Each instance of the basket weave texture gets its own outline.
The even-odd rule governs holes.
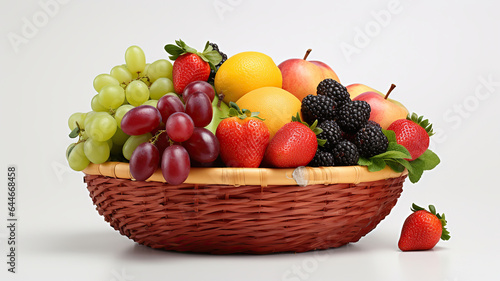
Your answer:
[[[403,183],[407,175],[405,172],[382,179],[356,183],[314,184],[303,186],[295,184],[275,185],[242,185],[185,183],[180,185],[172,185],[156,181],[137,181],[125,178],[112,177],[93,172],[84,171],[86,174],[84,178],[94,204],[98,211],[111,226],[122,234],[139,243],[154,248],[169,250],[217,254],[247,253],[256,254],[264,254],[280,252],[301,252],[338,247],[358,240],[376,227],[379,222],[387,216],[401,194]]]

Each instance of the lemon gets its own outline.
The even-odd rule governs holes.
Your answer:
[[[276,87],[262,87],[249,92],[240,98],[236,103],[241,109],[246,108],[253,112],[259,112],[259,117],[265,119],[264,121],[270,132],[271,139],[277,131],[285,124],[291,121],[292,116],[296,116],[298,112],[300,115],[301,104],[300,100],[295,96],[286,90]]]
[[[250,91],[267,86],[282,88],[282,77],[281,72],[270,56],[257,52],[250,51],[239,53],[229,58],[221,65],[216,74],[214,81],[215,88],[218,94],[224,95],[223,101],[227,103],[231,101],[235,102]]]

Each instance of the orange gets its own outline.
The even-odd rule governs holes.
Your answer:
[[[277,131],[285,124],[291,122],[291,118],[298,113],[300,114],[301,104],[300,100],[295,96],[286,90],[276,87],[262,87],[249,92],[240,98],[236,103],[241,109],[248,109],[253,112],[259,112],[259,117],[265,119],[264,122],[267,126],[270,132],[271,139]]]
[[[281,71],[274,62],[271,57],[259,52],[248,51],[239,53],[229,58],[221,65],[216,74],[214,81],[214,85],[217,93],[225,95],[223,101],[227,103],[231,101],[235,102],[248,92],[263,87],[270,86],[282,88],[282,78]]]

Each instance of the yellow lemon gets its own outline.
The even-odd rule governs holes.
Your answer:
[[[271,57],[259,52],[248,51],[239,53],[229,58],[221,65],[216,74],[214,81],[215,88],[218,94],[224,94],[224,102],[228,103],[231,101],[235,102],[247,93],[251,91],[263,87],[270,86],[282,88],[282,78],[281,71],[274,62]]]
[[[277,131],[285,124],[291,122],[291,118],[298,113],[300,114],[301,104],[300,100],[295,96],[286,90],[276,87],[262,87],[249,92],[239,99],[236,103],[241,109],[246,108],[253,112],[259,112],[259,117],[265,119],[264,122],[267,126],[270,132],[271,139]]]

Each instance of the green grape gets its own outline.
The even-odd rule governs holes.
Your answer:
[[[99,104],[100,104],[106,109],[116,109],[120,106],[122,105],[125,100],[125,94],[124,90],[121,86],[117,85],[109,85],[104,87],[103,87],[97,96],[98,98]],[[95,108],[94,111],[96,111]]]
[[[138,106],[140,105],[149,99],[149,90],[147,85],[142,81],[138,80],[135,80],[128,84],[125,90],[126,96],[127,101],[132,105],[134,106]]]
[[[154,99],[150,99],[152,100],[147,100],[147,101],[142,104],[144,105],[149,105],[155,107],[157,107],[158,100]]]
[[[157,100],[159,99],[166,94],[170,92],[175,92],[174,90],[173,81],[168,78],[162,78],[164,77],[157,79],[156,81],[151,84],[150,91],[150,95],[151,99],[155,99]]]
[[[116,110],[114,117],[117,123],[119,129],[120,128],[121,130],[121,121],[123,117],[127,112],[133,108],[135,107],[129,104],[126,104],[121,106]]]
[[[147,75],[152,83],[154,83],[157,79],[162,77],[172,79],[172,71],[173,67],[171,62],[165,59],[159,59],[152,63],[147,70]]]
[[[101,74],[97,76],[96,76],[93,82],[94,89],[98,92],[105,86],[110,85],[120,85],[120,83],[117,79],[112,76],[108,74]]]
[[[68,159],[71,151],[72,151],[72,150],[76,145],[76,143],[72,143],[67,147],[66,154],[66,159]]]
[[[68,163],[71,168],[76,171],[81,171],[85,169],[89,164],[90,162],[88,158],[86,156],[84,152],[84,143],[82,142],[75,145],[69,154],[68,158],[67,156]]]
[[[94,95],[91,101],[91,107],[93,111],[98,112],[104,112],[108,110],[99,102],[98,94],[97,94],[95,95]],[[109,86],[104,87],[105,88]]]
[[[138,73],[144,71],[146,63],[146,60],[145,55],[143,51],[140,47],[136,46],[131,46],[126,50],[125,55],[125,60],[127,67],[131,73]]]
[[[76,112],[71,115],[68,120],[68,124],[69,128],[71,131],[75,129],[76,127],[76,123],[78,123],[78,124],[81,129],[84,124],[84,120],[86,116],[86,113]]]
[[[117,123],[115,119],[110,115],[106,113],[100,112],[104,114],[94,116],[89,125],[86,129],[86,133],[87,132],[90,138],[100,142],[106,141],[113,136],[117,129]]]
[[[108,141],[98,141],[91,139],[89,139],[84,142],[84,153],[88,160],[93,163],[98,164],[100,164],[106,162],[110,155],[110,148],[107,142]]]
[[[95,117],[100,116],[104,116],[109,113],[103,112],[89,111],[91,112],[88,112],[84,121],[84,126],[83,128],[87,130],[91,127],[91,123],[92,123]]]
[[[113,144],[116,146],[123,146],[126,141],[129,137],[130,136],[126,134],[120,129],[122,128],[118,128],[115,133],[111,139]]]
[[[152,137],[151,133],[146,133],[146,134],[134,136],[130,136],[127,140],[123,146],[122,150],[124,157],[129,161],[132,155],[132,154],[136,147],[143,143],[147,142]]]
[[[118,65],[118,66],[113,67],[110,72],[111,77],[112,76],[116,79],[122,84],[127,84],[133,80],[133,76],[131,72],[128,69],[128,68],[122,65]]]

